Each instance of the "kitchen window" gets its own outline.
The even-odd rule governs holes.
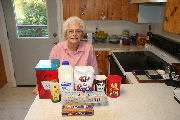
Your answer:
[[[47,20],[46,9],[46,0],[13,0],[14,5],[14,9],[16,20],[16,25],[18,38],[22,38],[26,37],[30,38],[39,37],[43,37],[47,38],[48,36]]]

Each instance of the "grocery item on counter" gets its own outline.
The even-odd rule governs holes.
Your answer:
[[[62,105],[62,116],[90,116],[94,114],[94,112],[93,108],[92,103],[66,103]]]
[[[107,40],[108,34],[101,30],[98,31],[98,28],[96,28],[96,33],[95,31],[94,38],[95,42],[105,42]]]
[[[131,40],[129,36],[129,30],[123,30],[121,37],[123,47],[124,46],[129,46],[131,41]]]
[[[111,35],[109,38],[109,43],[118,44],[120,41],[120,37],[119,37],[116,35]]]
[[[122,45],[125,46],[129,46],[131,42],[131,39],[129,38],[122,38]]]
[[[67,61],[63,61],[61,66],[59,67],[58,72],[59,83],[60,87],[60,91],[61,93],[65,91],[74,91],[74,83],[73,72],[73,68],[70,64],[69,66],[69,62]]]
[[[145,36],[138,36],[136,42],[136,46],[139,47],[145,47],[146,41],[147,41],[147,37]]]
[[[109,36],[108,35],[107,33],[104,33],[104,31],[100,31],[102,30],[98,31],[99,32],[95,34],[95,38],[102,39],[100,38],[105,39]]]
[[[54,59],[50,60],[40,60],[36,66],[35,68],[36,72],[36,75],[38,87],[39,97],[41,99],[51,99],[51,95],[50,88],[51,84],[57,83],[59,82],[58,77],[58,73],[59,61],[60,63],[59,59]]]
[[[75,89],[77,91],[93,91],[94,74],[94,70],[92,66],[75,66],[74,73]]]
[[[61,99],[61,103],[99,103],[97,104],[103,103],[101,104],[107,103],[107,97],[104,91],[84,91],[86,92],[80,91],[74,91],[72,92],[63,92],[62,95]]]
[[[105,78],[108,78],[104,75],[96,75],[95,78],[94,83],[95,87],[95,91],[102,91],[106,93],[106,83],[107,79]]]
[[[133,45],[136,45],[136,41],[138,36],[139,36],[139,33],[135,33],[137,34],[133,35],[130,37]]]
[[[149,29],[147,33],[147,43],[151,43],[150,42],[152,38],[151,25],[149,25]]]
[[[120,88],[122,77],[118,75],[111,75],[107,76],[107,96],[111,97],[112,98],[116,98],[120,96]]]
[[[128,38],[129,36],[129,30],[123,30],[122,33],[121,37],[124,38]]]
[[[60,92],[59,89],[59,84],[57,83],[55,84],[51,84],[51,88],[50,86],[51,90],[50,88],[51,94],[51,101],[55,103],[60,102],[61,98]]]

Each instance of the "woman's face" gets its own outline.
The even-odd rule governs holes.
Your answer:
[[[68,41],[69,42],[73,44],[75,43],[79,43],[82,38],[83,34],[82,29],[79,24],[71,24],[73,25],[69,25],[67,28],[66,34],[66,38]]]

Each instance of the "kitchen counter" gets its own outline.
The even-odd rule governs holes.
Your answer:
[[[144,51],[145,49],[145,47],[136,47],[135,45],[125,46],[121,45],[123,44],[119,44],[105,43],[95,43],[93,44],[95,51],[103,51],[101,50],[106,51],[110,51],[108,50],[115,51]]]
[[[52,103],[50,99],[41,99],[37,96],[31,106],[25,118],[25,120],[58,120],[62,119],[67,120],[73,119],[72,120],[76,119],[93,120],[148,120],[179,120],[180,118],[180,104],[174,100],[173,95],[173,91],[174,87],[167,86],[163,83],[138,83],[134,76],[129,71],[128,76],[130,80],[131,78],[131,84],[122,84],[120,90],[120,97],[116,98],[108,98],[109,103],[103,106],[95,106],[94,109],[94,115],[92,116],[80,116],[62,117],[61,112],[61,103]]]

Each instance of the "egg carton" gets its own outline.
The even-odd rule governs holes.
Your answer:
[[[61,102],[64,103],[106,103],[107,101],[107,97],[104,91],[88,91],[84,92],[80,91],[75,91],[71,92],[63,92],[61,98]]]

